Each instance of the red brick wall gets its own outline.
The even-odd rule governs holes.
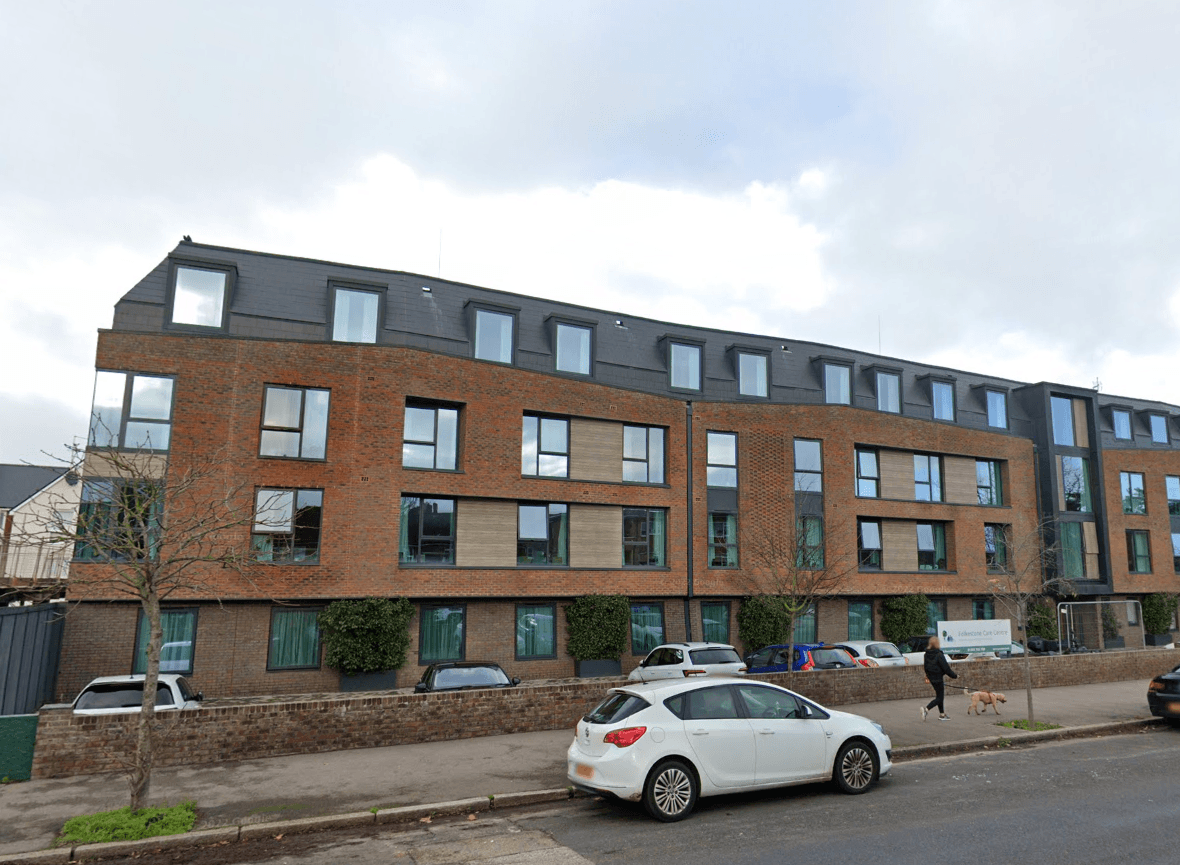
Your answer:
[[[1180,476],[1180,452],[1170,450],[1112,449],[1103,451],[1104,486],[1109,548],[1114,590],[1121,593],[1180,592],[1180,575],[1175,574],[1165,479],[1166,475]],[[1147,513],[1142,515],[1123,514],[1119,473],[1123,471],[1138,472],[1144,475]],[[1129,573],[1126,534],[1129,529],[1143,529],[1150,531],[1151,574]]]

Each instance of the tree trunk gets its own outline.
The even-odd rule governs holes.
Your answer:
[[[145,807],[149,794],[153,757],[153,729],[159,670],[159,661],[163,638],[160,602],[152,580],[148,576],[142,604],[143,612],[149,624],[149,641],[147,649],[147,661],[141,706],[137,726],[136,748],[128,777],[130,792],[130,806],[133,812]]]
[[[1026,694],[1028,721],[1028,730],[1032,731],[1036,730],[1034,716],[1031,667],[1031,652],[1028,645],[1029,641],[1022,606],[1018,604],[1018,633],[1024,635],[1025,650],[1023,656],[1023,669]]]

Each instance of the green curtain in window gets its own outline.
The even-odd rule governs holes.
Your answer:
[[[939,570],[945,570],[948,566],[946,550],[945,527],[941,524],[933,524],[933,533],[935,549],[935,567]]]
[[[192,671],[192,649],[195,630],[195,614],[191,611],[161,611],[161,620],[163,631],[163,644],[161,652],[160,672],[188,673]],[[140,616],[133,673],[140,674],[146,673],[147,663],[147,649],[149,641],[149,624],[147,619],[141,612]]]
[[[709,514],[710,536],[709,564],[713,567],[723,566],[730,567],[736,567],[738,563],[737,558],[737,515]]]
[[[701,603],[701,609],[703,636],[706,641],[729,643],[729,624],[728,605],[724,603]]]
[[[464,612],[463,608],[438,607],[440,608],[426,608],[422,611],[421,626],[422,630],[420,660],[426,662],[462,659]]]
[[[796,617],[793,630],[795,643],[815,643],[817,631],[816,626],[816,613],[814,607],[802,613]]]
[[[312,610],[275,610],[272,620],[270,649],[268,659],[268,669],[319,667],[320,635],[317,618],[319,612]]]
[[[547,605],[521,606],[517,608],[516,635],[516,653],[518,657],[552,656],[556,654],[554,607]]]
[[[797,553],[797,567],[820,569],[824,567],[823,526],[822,518],[815,516],[808,516],[797,519],[796,524],[796,531],[799,538],[799,543]]]
[[[1070,579],[1082,579],[1084,575],[1084,562],[1082,540],[1082,527],[1080,523],[1068,522],[1062,522],[1060,526],[1063,577]]]
[[[650,556],[649,565],[662,566],[666,564],[666,543],[665,534],[666,512],[662,510],[651,510],[649,514],[649,534]]]
[[[872,640],[872,607],[870,602],[848,602],[848,640]]]
[[[637,654],[645,654],[664,641],[664,634],[663,611],[661,606],[637,604],[631,606],[632,634],[632,651]]]
[[[946,601],[928,601],[927,610],[927,620],[928,618],[927,630],[929,634],[935,634],[937,631],[937,623],[940,621],[946,621]]]

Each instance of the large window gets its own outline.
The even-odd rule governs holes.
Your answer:
[[[455,470],[457,466],[458,424],[459,411],[453,408],[406,404],[404,418],[402,459],[403,467],[445,470]]]
[[[768,358],[764,355],[738,352],[739,394],[744,396],[763,397],[768,397]]]
[[[1087,513],[1092,511],[1089,468],[1089,462],[1086,458],[1066,456],[1061,458],[1062,472],[1063,497],[1066,511]]]
[[[1061,446],[1074,446],[1075,442],[1072,408],[1072,399],[1054,396],[1050,398],[1051,406],[1051,413],[1054,444]]]
[[[1151,435],[1153,443],[1167,444],[1169,440],[1166,416],[1153,414],[1149,416]]]
[[[941,457],[923,454],[913,454],[915,499],[919,501],[942,501],[941,472]]]
[[[1176,476],[1166,476],[1165,480],[1169,514],[1173,516],[1180,516],[1180,477]]]
[[[1129,440],[1132,438],[1131,415],[1128,410],[1120,409],[1112,409],[1113,430],[1114,438],[1121,440]]]
[[[530,605],[521,604],[516,606],[516,660],[555,658],[557,654],[556,627],[556,606],[552,604]]]
[[[708,542],[709,568],[732,568],[738,566],[738,548],[737,515],[730,513],[709,513],[708,518],[709,533]]]
[[[568,566],[568,543],[569,529],[568,506],[564,504],[523,504],[518,506],[518,530],[517,563],[526,565]]]
[[[818,570],[824,568],[824,542],[823,519],[820,515],[801,515],[796,517],[796,566],[803,569]]]
[[[796,615],[793,626],[793,639],[796,644],[814,644],[817,639],[817,622],[816,609],[814,605]]]
[[[528,476],[553,477],[568,478],[569,450],[569,421],[564,419],[524,415],[522,425],[522,474]]]
[[[1132,573],[1151,573],[1151,564],[1149,544],[1149,533],[1144,530],[1131,530],[1126,532],[1127,538],[1128,570]]]
[[[318,669],[320,665],[320,630],[318,624],[319,609],[272,608],[270,638],[267,666],[267,670]]]
[[[624,482],[649,483],[664,483],[664,430],[658,427],[624,426],[623,435],[623,478]]]
[[[728,602],[706,602],[702,601],[701,608],[703,639],[710,642],[730,643],[730,607]]]
[[[475,358],[506,364],[512,364],[514,356],[514,347],[513,343],[515,318],[512,314],[495,312],[478,308],[475,312],[476,335],[475,339],[474,354]]]
[[[994,599],[988,598],[977,598],[972,600],[972,620],[994,620],[995,616],[995,608]]]
[[[881,524],[879,520],[862,520],[858,521],[858,555],[860,569],[880,570],[882,566],[882,551]]]
[[[701,346],[676,343],[669,343],[669,354],[670,382],[672,388],[691,390],[701,390]]]
[[[562,323],[556,323],[556,348],[555,367],[558,371],[586,375],[591,373],[592,328]]]
[[[377,340],[380,304],[380,296],[377,292],[336,287],[333,291],[333,341],[374,344]]]
[[[931,381],[933,413],[934,419],[951,421],[955,420],[954,386],[951,382]]]
[[[223,328],[228,280],[228,272],[184,266],[176,266],[172,302],[171,324],[216,328]]]
[[[1059,527],[1059,541],[1061,549],[1062,575],[1065,579],[1078,580],[1084,579],[1085,574],[1085,556],[1084,535],[1081,522],[1060,522]]]
[[[843,364],[823,363],[823,371],[825,402],[831,404],[850,404],[851,382],[851,371],[849,367]]]
[[[401,499],[399,529],[399,562],[419,564],[455,564],[455,500],[448,498],[432,498],[404,495]]]
[[[317,490],[271,489],[257,489],[252,538],[252,550],[256,560],[264,562],[317,562],[319,556],[323,491]]]
[[[900,413],[900,377],[897,373],[878,372],[876,376],[877,406],[880,411],[895,413]]]
[[[88,442],[91,447],[164,451],[169,450],[173,399],[173,378],[167,377],[99,370],[96,377]]]
[[[822,450],[820,441],[804,439],[794,439],[794,490],[800,492],[822,493]]]
[[[1143,514],[1147,512],[1146,506],[1144,474],[1135,472],[1120,472],[1120,485],[1123,514]]]
[[[435,606],[423,605],[420,612],[419,663],[424,665],[438,661],[456,661],[464,659],[465,643],[465,605]]]
[[[856,495],[860,497],[867,497],[876,498],[880,496],[879,483],[880,478],[877,451],[857,448],[855,453],[856,461]]]
[[[159,672],[166,673],[191,674],[193,670],[194,647],[197,613],[196,609],[171,610],[163,608],[160,612],[163,631]],[[147,653],[150,634],[150,623],[140,610],[138,621],[136,645],[132,673],[145,674],[147,667]]]
[[[985,555],[986,566],[989,573],[1007,573],[1009,566],[1009,543],[1008,539],[1009,529],[1006,525],[990,524],[985,524],[984,529]]]
[[[1008,428],[1007,399],[1007,394],[1000,391],[987,390],[986,394],[988,423],[989,427],[1004,429]]]
[[[872,613],[872,603],[868,601],[848,601],[848,640],[873,640]]]
[[[157,482],[91,478],[83,482],[79,509],[74,557],[89,561],[133,561],[155,556],[158,539],[160,510],[162,505],[163,489]]]
[[[928,599],[927,604],[927,632],[930,634],[937,634],[937,623],[941,621],[948,621],[947,610],[947,603],[945,599]]]
[[[659,603],[632,603],[631,608],[631,632],[632,652],[636,655],[646,655],[657,646],[664,642],[664,614],[663,605]]]
[[[1003,495],[1001,475],[1001,465],[999,461],[989,460],[976,460],[977,491],[978,503],[982,505],[999,506],[1003,505]]]
[[[707,483],[708,487],[727,488],[737,488],[737,435],[732,433],[708,432],[707,437]]]
[[[947,558],[945,536],[945,526],[941,523],[918,523],[916,527],[918,558],[918,565],[920,570],[946,570],[948,565]]]
[[[329,410],[329,391],[325,389],[310,389],[267,385],[265,389],[260,440],[260,456],[306,459],[324,459],[326,454],[326,439]]]
[[[632,508],[623,508],[623,565],[627,567],[666,566],[666,511],[662,509]]]

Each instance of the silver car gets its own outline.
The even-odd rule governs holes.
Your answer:
[[[733,646],[714,642],[680,642],[663,644],[653,649],[641,664],[627,677],[632,681],[650,681],[712,675],[745,675],[747,667]]]
[[[134,712],[141,710],[144,684],[144,674],[103,677],[96,678],[83,688],[73,703],[73,713],[90,715]],[[197,709],[204,695],[193,691],[184,677],[174,674],[159,674],[155,706],[156,711]]]
[[[895,644],[885,641],[845,641],[834,645],[838,648],[844,648],[854,659],[859,665],[867,667],[883,666],[903,666],[909,663]]]

